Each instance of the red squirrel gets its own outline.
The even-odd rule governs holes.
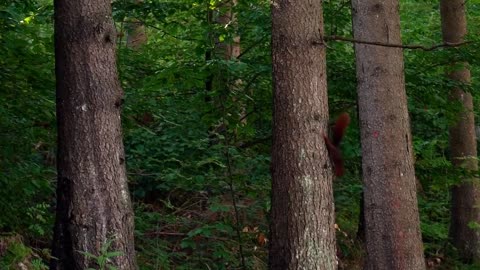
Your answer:
[[[342,154],[339,147],[341,141],[344,135],[345,135],[346,129],[350,122],[350,118],[348,113],[342,113],[337,119],[333,128],[332,129],[332,140],[329,139],[327,135],[323,136],[334,170],[337,177],[343,176],[344,172],[344,165],[343,161]]]

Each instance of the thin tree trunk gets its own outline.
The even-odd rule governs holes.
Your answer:
[[[478,206],[480,202],[480,188],[478,179],[469,179],[464,181],[459,185],[452,188],[452,209],[450,233],[453,245],[456,247],[461,257],[467,260],[471,260],[480,261],[480,231],[469,226],[471,222],[475,222],[480,225],[480,209]],[[456,124],[450,128],[450,145],[452,162],[455,166],[464,168],[473,171],[478,171],[477,152],[477,147],[475,133],[475,127],[472,97],[470,93],[465,92],[460,88],[456,87],[451,90],[450,98],[462,104],[463,110],[458,116]],[[463,42],[465,34],[467,33],[467,25],[465,13],[465,0],[441,0],[441,13],[443,40],[446,42]],[[466,63],[452,63],[452,65],[465,65],[460,69],[456,69],[448,73],[448,77],[452,80],[461,83],[470,83],[471,75]]]
[[[132,18],[128,23],[126,27],[127,29],[127,45],[129,48],[136,49],[140,48],[143,45],[147,42],[147,36],[144,24],[140,20]]]
[[[232,42],[220,41],[220,39],[216,37],[215,39],[214,54],[214,58],[218,59],[227,60],[233,60],[237,58],[240,54],[241,50],[240,45],[240,36],[236,34],[233,38]],[[237,0],[229,0],[221,3],[217,8],[215,13],[210,16],[216,14],[215,23],[220,25],[223,28],[235,29],[238,28],[236,17],[236,14],[232,11],[233,7],[237,4]],[[213,89],[217,91],[229,91],[228,87],[230,87],[226,70],[219,69],[215,77]]]
[[[358,97],[362,150],[362,158],[364,189],[365,232],[367,256],[366,269],[410,270],[425,269],[417,203],[412,143],[408,112],[404,78],[404,69],[402,49],[362,44],[355,44],[358,87]],[[352,0],[352,6],[354,38],[360,40],[401,44],[398,0]]]
[[[118,79],[115,56],[115,36],[116,32],[111,15],[111,1],[107,0],[55,0],[55,46],[57,90],[58,154],[57,211],[54,234],[51,269],[66,270],[77,270],[98,267],[95,260],[85,254],[101,256],[101,249],[110,243],[109,251],[121,252],[119,256],[111,257],[107,265],[120,269],[131,270],[136,268],[133,235],[133,214],[127,184],[120,115],[123,95]]]
[[[136,18],[131,18],[127,24],[126,28],[127,30],[127,46],[133,49],[137,49],[139,48],[147,42],[147,35],[144,23],[138,19]],[[139,6],[143,4],[143,0],[134,0],[135,4]]]
[[[237,0],[227,0],[218,7],[219,15],[215,22],[219,24],[226,29],[227,26],[237,28],[237,24],[236,15],[232,10],[237,4]],[[240,35],[234,35],[232,43],[226,42],[216,41],[216,53],[218,57],[226,60],[230,60],[234,59],[240,55]]]
[[[220,66],[215,73],[207,77],[206,84],[206,89],[207,95],[213,91],[219,93],[218,97],[220,100],[224,100],[230,96],[233,91],[240,90],[242,82],[241,80],[232,81],[225,66]],[[210,24],[214,23],[219,25],[223,28],[235,29],[235,33],[238,27],[237,16],[233,11],[233,9],[237,4],[237,0],[226,0],[228,1],[219,2],[219,4],[213,12],[209,7],[207,15],[207,22]],[[220,59],[228,61],[236,59],[241,53],[240,40],[240,35],[235,35],[232,41],[221,41],[218,36],[214,38],[214,46],[213,50],[207,50],[206,55],[206,61],[209,61],[213,59]],[[244,108],[241,108],[239,115],[239,119],[246,120],[242,117],[246,114]],[[227,127],[217,127],[216,130],[224,129]],[[212,33],[209,33],[209,39],[212,39]],[[211,99],[208,95],[206,101],[211,101]],[[236,102],[236,98],[232,96],[233,101]],[[217,99],[215,102],[220,102]]]
[[[210,30],[207,34],[207,43],[208,45],[205,54],[205,59],[207,65],[211,60],[212,60],[214,52],[214,44],[215,44],[212,32],[212,30]],[[205,84],[205,102],[209,102],[211,101],[211,97],[210,96],[213,89],[213,81],[214,77],[210,69],[206,69],[210,72],[206,79]],[[210,26],[213,22],[213,18],[214,14],[212,9],[210,9],[210,4],[211,3],[207,2],[207,10],[206,23]]]
[[[217,43],[216,53],[225,60],[236,60],[240,56],[241,52],[240,39],[240,35],[235,34],[231,43],[221,42]],[[219,16],[217,22],[224,27],[227,25],[234,28],[236,33],[238,28],[237,14],[233,12],[233,8],[237,5],[238,0],[230,0],[226,2],[221,6],[227,10]],[[231,91],[241,92],[242,80],[238,79],[233,82],[227,79],[226,81],[224,80],[225,85],[223,87],[229,88],[229,93],[233,92]],[[243,103],[238,114],[242,124],[246,124],[246,109]],[[232,97],[233,102],[237,103],[239,98]],[[223,75],[219,74],[220,79]]]
[[[337,269],[334,221],[334,207],[332,187],[333,176],[328,155],[322,135],[327,132],[328,118],[328,110],[325,47],[313,45],[313,41],[323,39],[323,22],[321,1],[300,0],[302,1],[277,0],[272,2],[272,51],[274,91],[274,118],[272,160],[271,168],[272,178],[271,239],[269,257],[269,269]]]

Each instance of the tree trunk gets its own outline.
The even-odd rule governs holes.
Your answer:
[[[478,206],[480,202],[480,189],[478,179],[469,179],[464,181],[459,185],[452,188],[452,211],[450,233],[453,245],[456,247],[461,257],[467,260],[471,260],[480,261],[480,230],[469,227],[469,223],[474,222],[480,225],[480,210]],[[475,128],[472,97],[470,93],[465,92],[460,88],[456,87],[451,90],[450,98],[463,106],[463,111],[458,115],[456,124],[450,128],[450,146],[452,163],[456,166],[464,168],[472,171],[478,171],[476,136],[475,138]],[[465,0],[441,0],[441,13],[443,41],[453,43],[462,42],[467,31],[467,26],[465,12]],[[471,75],[466,63],[451,63],[452,65],[464,65],[462,69],[457,69],[448,73],[448,77],[452,80],[461,83],[470,83]]]
[[[272,44],[274,95],[274,120],[271,170],[272,176],[271,238],[269,261],[269,269],[337,269],[334,222],[334,205],[332,187],[333,174],[325,144],[322,135],[327,133],[328,115],[325,46],[314,46],[313,42],[321,40],[323,35],[323,22],[321,1],[302,0],[293,2],[288,0],[277,0],[272,2]]]
[[[226,0],[228,1],[219,2],[215,11],[209,15],[215,18],[210,17],[210,20],[214,19],[215,23],[226,29],[235,29],[235,33],[238,27],[236,18],[236,14],[232,10],[237,3],[237,0]],[[219,37],[215,37],[213,54],[214,52],[214,59],[231,60],[235,60],[239,56],[241,51],[240,44],[240,35],[234,35],[232,42],[226,41],[221,41]],[[236,83],[229,82],[228,70],[223,69],[227,67],[223,67],[217,70],[213,80],[213,90],[222,92],[230,92],[230,87]]]
[[[147,42],[147,35],[145,27],[143,22],[136,18],[130,18],[129,21],[126,26],[127,32],[127,46],[135,50],[138,49]],[[143,0],[134,0],[134,3],[139,6],[143,4]]]
[[[222,5],[222,8],[227,9],[222,13],[220,13],[218,18],[216,22],[224,27],[228,25],[234,28],[236,33],[231,43],[217,41],[215,51],[217,56],[222,58],[225,60],[235,60],[241,55],[240,36],[238,33],[238,27],[237,14],[233,12],[233,8],[237,5],[238,0],[229,0]],[[234,81],[232,81],[227,78],[223,78],[223,83],[219,83],[220,87],[228,88],[228,92],[231,93],[234,91],[240,93],[243,91],[242,86],[242,80],[238,79]],[[241,103],[235,96],[231,96],[234,103],[240,103],[240,110],[238,114],[241,124],[246,125],[246,105]],[[225,76],[223,73],[217,75],[220,79]]]
[[[215,22],[225,28],[230,27],[238,28],[236,17],[236,14],[232,10],[237,4],[237,0],[228,0],[220,3],[217,9],[218,13],[218,17]],[[240,55],[240,35],[234,35],[232,43],[228,42],[224,42],[216,40],[215,50],[217,57],[221,59],[230,60],[234,59]]]
[[[355,44],[358,87],[358,97],[361,134],[364,193],[365,232],[367,256],[366,269],[399,269],[406,270],[425,269],[417,203],[412,143],[408,112],[404,78],[404,69],[402,49],[362,44]],[[360,40],[397,44],[401,44],[399,10],[398,0],[352,0],[352,6],[354,38]]]
[[[57,89],[58,150],[57,209],[52,255],[56,258],[51,261],[51,269],[77,270],[98,267],[95,260],[84,254],[101,255],[101,248],[111,243],[108,251],[121,252],[120,256],[109,258],[108,265],[121,269],[131,270],[136,268],[133,235],[133,214],[128,190],[122,139],[120,114],[123,96],[116,69],[115,40],[116,32],[111,15],[110,0],[79,0],[75,1],[55,0],[55,45]]]
[[[133,18],[128,23],[126,27],[127,29],[127,46],[130,48],[134,49],[138,49],[147,42],[147,36],[144,24],[140,20]]]
[[[214,100],[215,103],[224,103],[227,99],[231,97],[235,103],[239,103],[232,93],[234,91],[241,92],[242,80],[233,80],[231,75],[225,65],[221,65],[207,77],[206,83],[207,103],[212,100],[209,95],[215,92],[217,96],[217,100]],[[240,37],[237,33],[233,38],[232,41],[224,41],[220,40],[220,34],[209,32],[209,41],[213,43],[213,48],[206,51],[206,60],[207,62],[213,59],[219,59],[229,61],[235,60],[241,54]],[[237,14],[232,9],[237,5],[237,0],[219,1],[212,11],[210,4],[207,15],[207,22],[210,24],[217,24],[224,29],[233,29],[236,33],[238,28]],[[240,106],[239,118],[243,121],[245,121],[245,106]],[[226,127],[221,126],[214,129],[218,130],[226,130]],[[224,105],[216,105],[216,107],[224,107]]]

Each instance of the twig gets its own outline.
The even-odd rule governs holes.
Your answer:
[[[247,270],[246,266],[244,254],[243,249],[243,244],[240,231],[240,219],[238,205],[236,200],[236,196],[234,188],[231,159],[229,151],[229,146],[228,137],[229,136],[225,135],[225,155],[227,162],[227,166],[228,180],[229,178],[228,184],[230,191],[232,202],[233,208],[234,208],[236,223],[236,232],[239,243],[239,250],[241,261],[242,269]],[[226,125],[225,122],[224,120],[224,125]]]
[[[244,270],[248,269],[246,267],[245,257],[243,249],[243,244],[241,235],[240,220],[239,210],[234,187],[234,183],[232,169],[232,163],[230,154],[229,149],[230,146],[228,132],[227,130],[224,137],[224,146],[225,156],[227,164],[227,172],[228,181],[227,183],[229,187],[233,207],[235,215],[236,223],[235,230],[237,235],[239,247],[239,252],[241,263],[242,269]],[[227,125],[225,119],[225,115],[227,115],[225,105],[222,98],[221,102],[221,106],[223,115],[222,120],[222,124],[226,129]]]
[[[145,232],[144,235],[147,236],[172,236],[185,237],[189,236],[188,233],[174,232],[166,232],[158,231],[154,231],[152,232]],[[219,237],[200,235],[204,238],[222,241],[229,241],[232,239],[221,237]]]
[[[262,42],[263,42],[265,38],[269,36],[269,34],[265,34],[265,35],[255,42],[241,52],[236,58],[237,59],[239,59],[248,52],[252,49],[258,45]]]
[[[267,137],[256,139],[258,140],[244,142],[240,143],[237,147],[241,148],[243,149],[248,148],[257,144],[261,144],[270,142],[272,138],[272,136],[267,136]]]
[[[410,45],[396,44],[380,42],[360,40],[356,40],[356,39],[338,36],[332,35],[334,36],[326,36],[324,39],[325,41],[314,41],[313,44],[316,45],[325,45],[325,42],[330,40],[337,41],[344,41],[352,43],[360,44],[364,44],[378,46],[397,48],[408,49],[413,49],[413,50],[417,49],[425,51],[431,51],[439,48],[446,47],[458,47],[469,44],[473,43],[473,41],[467,41],[455,43],[446,42],[428,47],[423,45]]]
[[[153,29],[155,29],[163,33],[163,34],[178,40],[193,42],[201,42],[202,40],[191,38],[185,38],[181,37],[171,34],[167,31],[159,27],[152,24],[147,23],[146,21],[138,18],[133,18],[136,19],[141,23],[147,27],[149,27]],[[123,24],[123,21],[122,22]]]
[[[253,110],[248,113],[247,113],[240,118],[239,121],[240,123],[246,119],[247,117],[256,112],[255,108],[254,110]]]

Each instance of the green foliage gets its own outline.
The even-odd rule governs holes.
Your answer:
[[[212,47],[217,38],[231,44],[234,34],[234,28],[206,22],[207,10],[216,10],[216,2],[187,1],[154,3],[146,1],[146,5],[132,7],[127,11],[120,1],[115,12],[118,21],[140,12],[149,32],[149,41],[138,52],[122,47],[119,52],[119,66],[126,95],[124,113],[125,143],[128,171],[135,200],[139,201],[136,208],[137,243],[140,248],[139,261],[143,269],[168,269],[174,267],[181,269],[225,269],[239,266],[237,231],[255,227],[267,232],[264,218],[250,218],[257,212],[264,212],[268,206],[269,174],[269,136],[271,124],[271,98],[268,3],[263,1],[242,2],[236,7],[239,22],[237,31],[241,34],[243,54],[238,60],[225,60],[213,54]],[[257,232],[241,232],[241,244],[249,250],[246,256],[247,265],[257,263],[259,255],[264,258],[264,251],[254,251],[252,241]],[[237,207],[242,220],[237,224],[231,199],[232,187],[238,203]],[[211,78],[216,78],[212,90],[205,90],[205,82]],[[240,78],[243,83],[233,91],[228,90]],[[206,52],[212,53],[212,58],[206,59]],[[240,119],[246,114],[246,122]]]
[[[31,249],[20,242],[12,242],[8,247],[5,253],[2,257],[0,261],[0,268],[3,269],[16,269],[18,264],[23,264],[28,261],[28,260],[32,253]]]
[[[240,1],[234,9],[239,24],[223,25],[207,21],[207,14],[227,11],[221,1],[201,0],[156,1],[147,0],[138,5],[132,1],[113,1],[113,13],[118,31],[118,66],[125,95],[123,126],[128,175],[135,204],[136,240],[140,269],[231,269],[240,267],[239,249],[241,244],[248,269],[266,269],[266,245],[258,239],[268,234],[267,213],[270,207],[270,182],[269,165],[272,112],[270,41],[270,1],[262,0]],[[51,0],[15,0],[0,3],[0,182],[0,230],[19,233],[42,243],[50,240],[53,217],[55,166],[55,94],[52,28],[53,5]],[[457,49],[445,48],[432,51],[405,50],[405,73],[416,163],[416,173],[420,183],[419,202],[426,259],[440,258],[443,269],[475,269],[459,262],[448,243],[450,188],[461,180],[467,173],[452,166],[449,160],[448,128],[462,109],[447,97],[451,86],[459,86],[472,93],[477,107],[479,99],[478,89],[479,38],[480,4],[466,1],[471,32],[467,38],[475,43]],[[345,111],[352,115],[352,123],[342,147],[348,172],[344,178],[335,181],[335,190],[338,244],[344,269],[356,269],[363,254],[355,237],[360,213],[361,175],[361,153],[357,115],[354,51],[352,43],[329,41],[327,53],[329,102],[332,118]],[[401,0],[403,43],[430,45],[441,43],[438,1]],[[324,4],[325,34],[351,37],[350,1],[325,0]],[[472,86],[456,85],[445,78],[444,74],[451,57],[470,61],[473,78]],[[146,25],[148,42],[136,51],[126,47],[127,23],[137,20]],[[215,48],[220,41],[230,45],[238,33],[243,52],[238,59],[225,60]],[[9,257],[2,258],[0,269],[29,254],[30,250],[22,244],[12,248]],[[109,251],[109,243],[99,255],[83,254],[95,259],[101,269],[108,269],[107,260],[119,254]],[[41,261],[32,260],[33,269],[43,269]],[[206,85],[211,79],[211,90]]]
[[[77,252],[79,252],[84,255],[84,256],[94,260],[99,268],[89,268],[86,270],[116,270],[117,268],[109,264],[109,260],[112,258],[117,257],[122,255],[122,252],[114,251],[110,251],[110,248],[112,244],[114,239],[110,239],[103,243],[103,244],[98,255],[92,254],[87,252],[79,251]]]
[[[42,260],[38,259],[33,259],[31,262],[32,270],[47,270],[48,268],[48,267]]]
[[[54,174],[53,168],[55,137],[54,122],[54,87],[52,29],[51,25],[52,5],[50,1],[9,1],[0,5],[0,24],[2,28],[0,36],[0,83],[1,87],[0,96],[0,145],[1,152],[0,157],[0,210],[3,214],[0,218],[0,228],[5,231],[26,231],[34,235],[42,237],[50,234],[52,217],[47,208],[52,199],[53,188],[52,181]]]

